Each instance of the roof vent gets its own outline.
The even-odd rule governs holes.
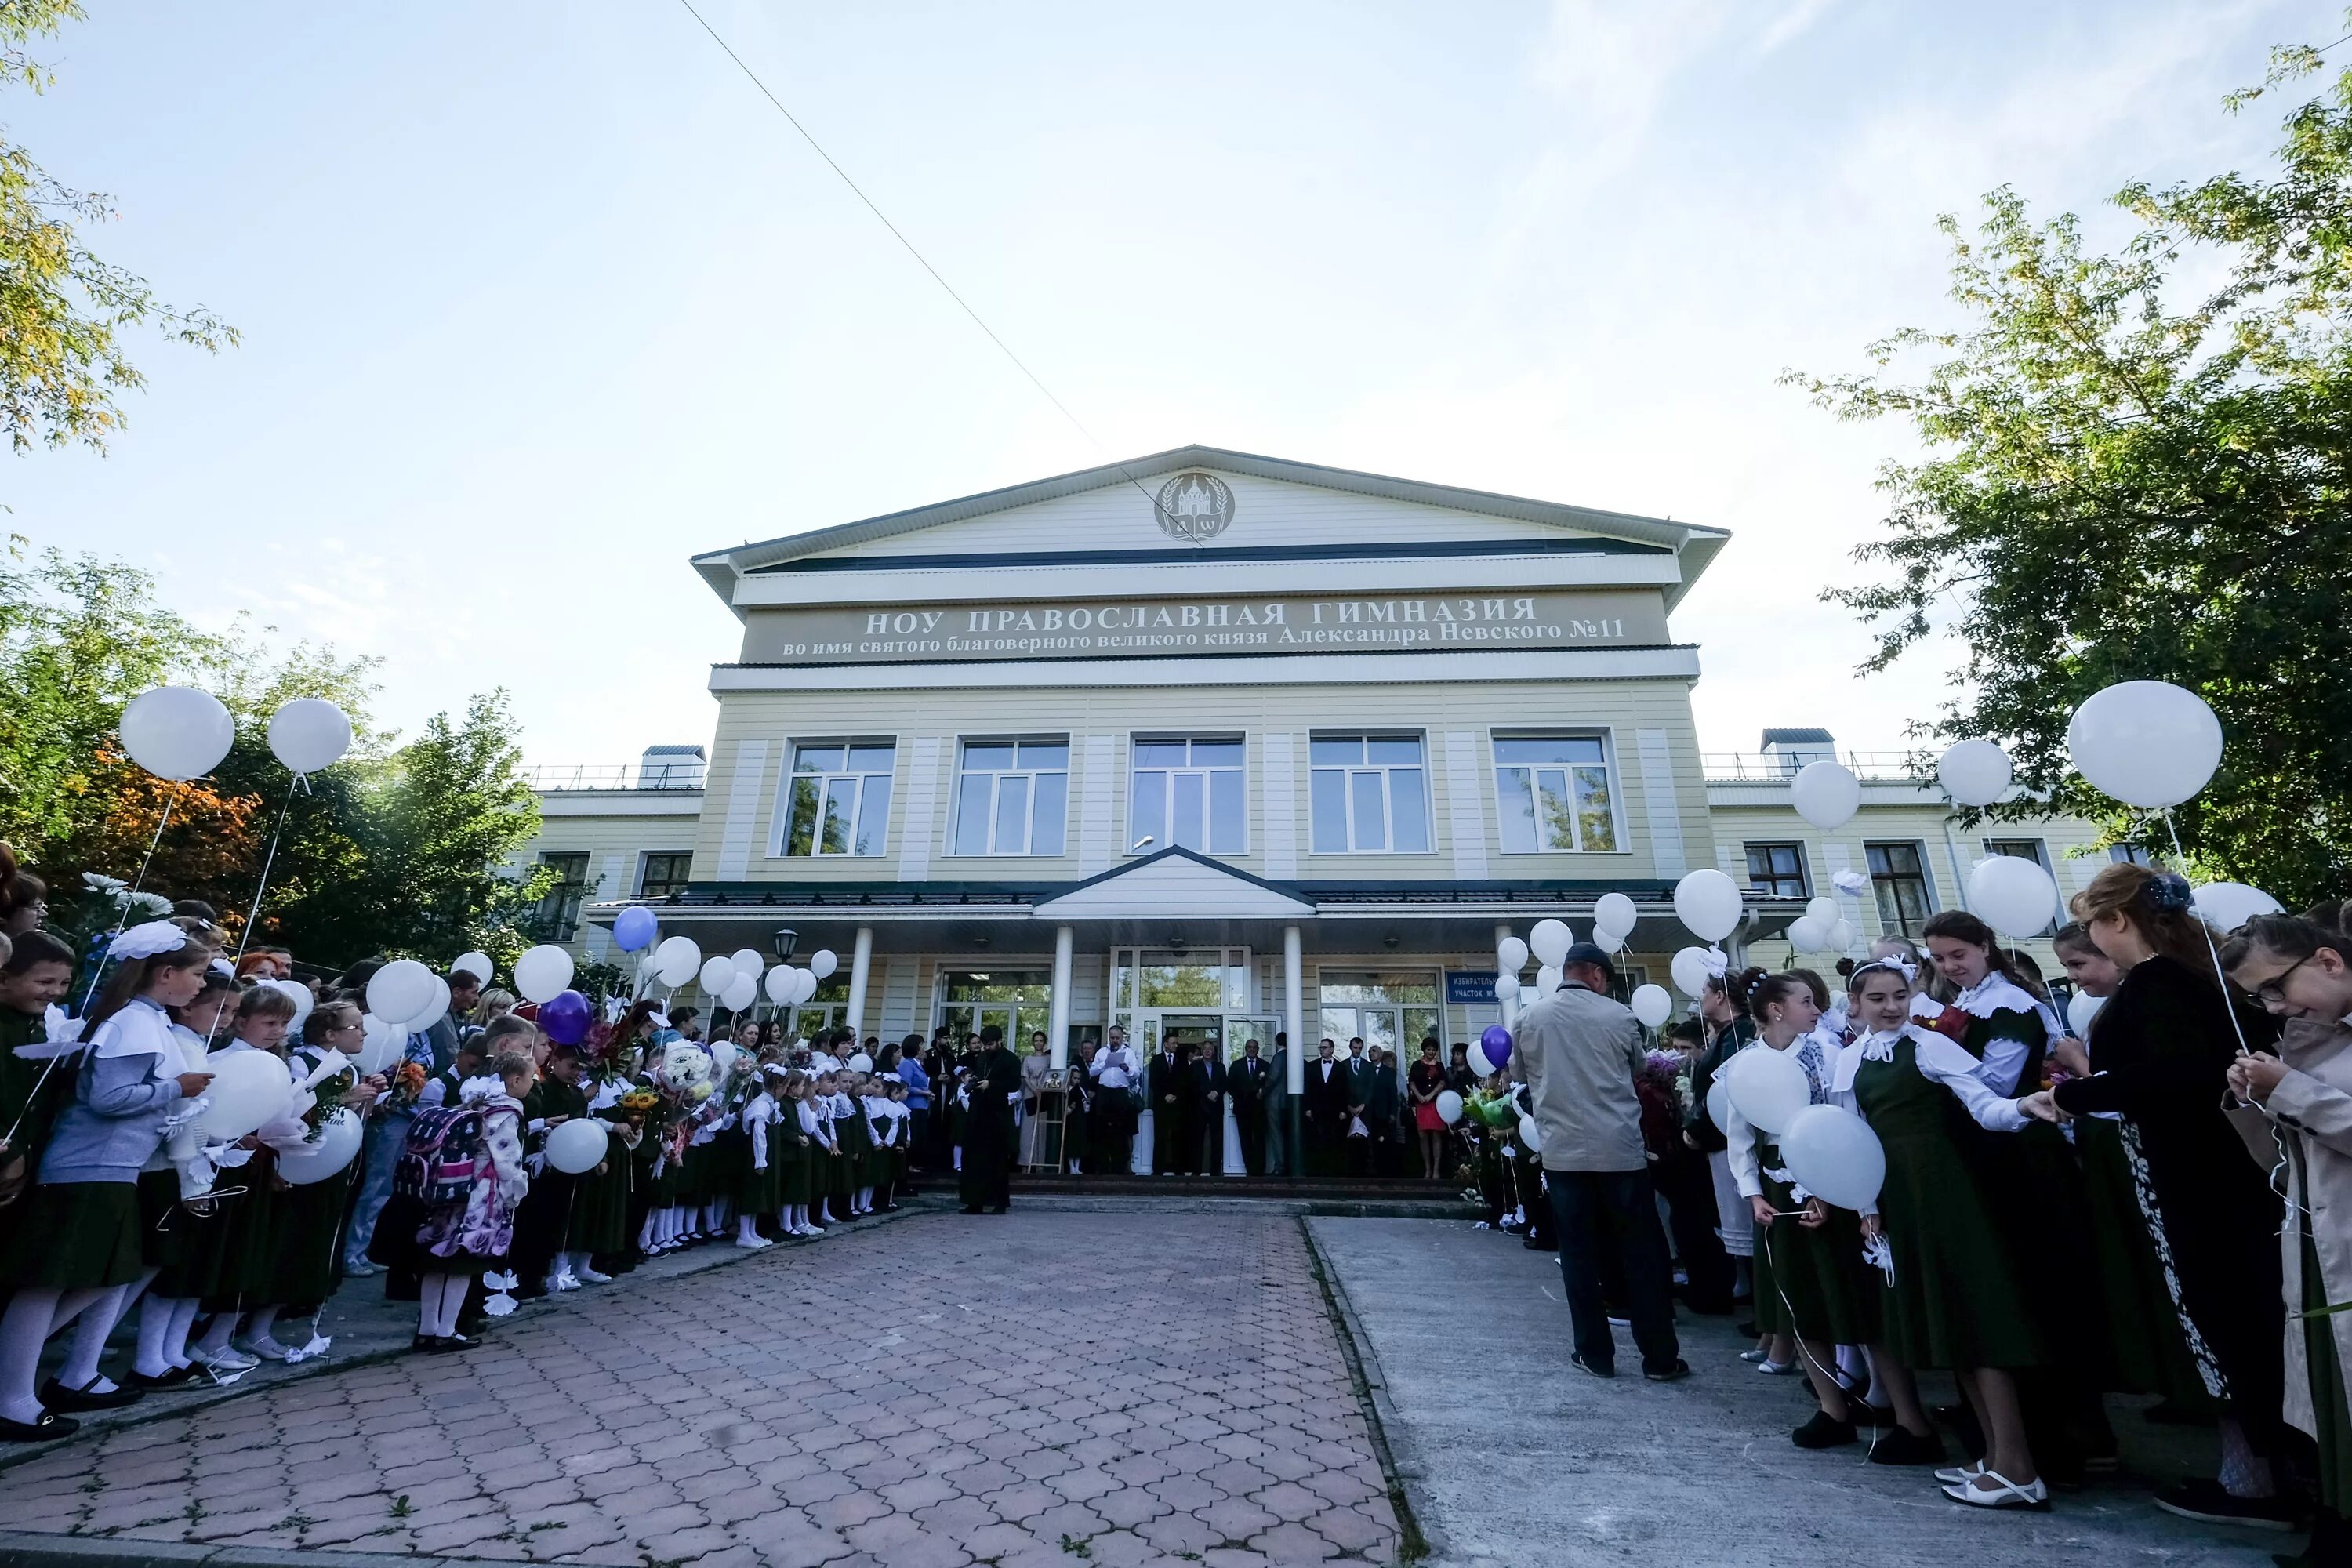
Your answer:
[[[646,748],[640,757],[637,787],[642,790],[701,790],[705,785],[707,764],[705,750],[700,744],[689,745],[656,745]]]
[[[1760,749],[1765,757],[1774,763],[1784,776],[1791,776],[1811,763],[1836,760],[1834,739],[1831,731],[1818,728],[1774,728],[1763,730]]]

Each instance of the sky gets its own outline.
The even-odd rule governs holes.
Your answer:
[[[175,610],[381,658],[378,721],[403,731],[494,685],[510,690],[535,763],[622,763],[648,743],[709,741],[708,666],[734,657],[737,624],[688,567],[688,556],[1193,442],[1727,528],[1735,536],[1672,624],[1703,656],[1694,702],[1706,750],[1752,750],[1764,725],[1823,725],[1856,749],[1892,749],[1948,695],[1948,644],[1861,679],[1869,634],[1820,595],[1880,526],[1877,466],[1915,454],[1902,426],[1841,425],[1777,380],[1784,369],[1846,373],[1891,329],[1954,322],[1937,220],[2009,184],[2043,214],[2081,211],[2093,238],[2121,232],[2110,193],[2264,162],[2284,103],[2226,115],[2221,96],[2260,79],[2271,45],[2336,38],[2336,3],[1924,4],[1831,0],[1483,0],[1478,5],[1342,3],[695,4],[812,133],[1086,426],[1075,430],[898,245],[675,0],[201,5],[89,0],[91,17],[37,51],[58,74],[48,96],[0,96],[0,121],[56,177],[116,199],[99,252],[241,328],[243,344],[216,357],[149,340],[132,345],[149,380],[107,455],[43,449],[0,468],[1,529],[146,566]]]

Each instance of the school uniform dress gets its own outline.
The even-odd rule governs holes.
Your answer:
[[[628,1250],[632,1236],[629,1214],[636,1166],[626,1141],[609,1113],[632,1085],[616,1076],[597,1083],[586,1114],[597,1120],[606,1131],[606,1152],[601,1173],[593,1169],[578,1177],[566,1249],[590,1253],[593,1267],[603,1268],[603,1259],[616,1258]]]
[[[1832,1205],[1825,1226],[1808,1229],[1794,1215],[1808,1197],[1787,1169],[1774,1136],[1754,1127],[1733,1108],[1725,1129],[1727,1161],[1743,1200],[1763,1195],[1779,1216],[1767,1225],[1751,1221],[1754,1237],[1754,1309],[1759,1331],[1843,1344],[1861,1344],[1877,1340],[1880,1330],[1879,1275],[1864,1261],[1859,1215]],[[1814,1032],[1793,1041],[1787,1051],[1806,1073],[1810,1104],[1826,1104],[1833,1099],[1833,1068],[1844,1044],[1835,1037]],[[1761,1041],[1748,1049],[1774,1048]]]
[[[205,1155],[203,1136],[190,1124],[200,1107],[192,1105],[167,1126],[166,1136],[140,1174],[138,1187],[142,1223],[142,1247],[146,1266],[159,1269],[148,1289],[160,1299],[201,1298],[226,1226],[222,1209],[228,1200],[211,1197],[215,1171]],[[208,1071],[206,1043],[186,1028],[166,1022],[165,1031],[170,1073]]]
[[[1757,1032],[1752,1020],[1741,1016],[1718,1030],[1701,1058],[1694,1073],[1694,1093],[1685,1131],[1706,1156],[1718,1215],[1717,1234],[1726,1253],[1734,1258],[1751,1257],[1754,1244],[1753,1214],[1741,1197],[1728,1161],[1726,1131],[1716,1125],[1707,1105],[1707,1092],[1725,1069],[1731,1057],[1755,1041]]]
[[[9,1161],[23,1161],[24,1189],[15,1200],[0,1206],[0,1257],[5,1257],[30,1204],[34,1183],[57,1118],[73,1100],[82,1047],[78,1043],[48,1041],[46,1015],[22,1013],[0,1005],[0,1136],[11,1133]],[[10,1281],[0,1277],[0,1292],[7,1289]]]
[[[236,1311],[272,1303],[284,1207],[276,1177],[278,1149],[271,1137],[285,1140],[287,1118],[282,1112],[264,1127],[260,1146],[243,1163],[227,1170],[218,1187],[241,1187],[243,1191],[215,1197],[220,1209],[215,1225],[206,1228],[206,1251],[191,1271],[192,1291],[207,1311]],[[244,1041],[231,1039],[215,1055],[268,1054]],[[289,1107],[296,1090],[289,1069],[286,1092]],[[298,1142],[302,1132],[297,1121],[292,1135]]]
[[[1867,1033],[1845,1047],[1837,1061],[1832,1090],[1868,1122],[1885,1152],[1886,1175],[1876,1206],[1892,1256],[1892,1279],[1880,1278],[1882,1335],[1897,1359],[1914,1369],[2020,1368],[2042,1365],[2053,1350],[2025,1307],[2025,1287],[2015,1252],[1965,1152],[1979,1127],[2012,1132],[2027,1121],[2013,1100],[1999,1099],[1976,1075],[1977,1062],[1948,1037],[1911,1022],[1898,1030]],[[2011,1215],[2007,1222],[2023,1229],[2028,1216]]]
[[[512,1253],[527,1292],[535,1292],[558,1255],[572,1249],[567,1233],[582,1178],[558,1170],[541,1159],[516,1215]],[[542,1155],[550,1122],[586,1117],[588,1099],[582,1088],[550,1077],[539,1079],[522,1100],[524,1147],[530,1155]]]
[[[788,1107],[782,1132],[777,1141],[784,1156],[780,1190],[782,1203],[806,1210],[814,1202],[813,1174],[820,1151],[820,1121],[815,1110],[805,1099]],[[797,1131],[797,1142],[792,1134]]]
[[[319,1182],[299,1185],[275,1196],[277,1227],[270,1283],[260,1301],[278,1305],[288,1317],[316,1311],[333,1293],[340,1279],[340,1246],[347,1201],[360,1161],[355,1157],[343,1170]],[[361,1074],[347,1061],[339,1075],[331,1075],[311,1089],[317,1100],[339,1099],[355,1088]],[[289,1065],[294,1078],[306,1080],[326,1062],[327,1051],[306,1046],[292,1052]]]

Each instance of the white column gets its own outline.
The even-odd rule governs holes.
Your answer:
[[[1307,1045],[1303,1029],[1303,988],[1301,932],[1296,925],[1284,928],[1285,1026],[1289,1046],[1286,1062],[1286,1092],[1293,1096],[1304,1095],[1304,1055]]]
[[[1503,1026],[1507,1029],[1516,1030],[1517,999],[1515,995],[1507,1000],[1498,997],[1498,1004]],[[1508,924],[1497,924],[1495,929],[1495,942],[1499,962],[1499,951],[1503,942],[1513,934]]]
[[[1068,1067],[1074,937],[1072,928],[1066,925],[1056,928],[1049,1016],[1050,1067],[1058,1071]]]
[[[873,948],[873,932],[871,927],[859,927],[856,934],[845,1008],[845,1025],[863,1037]]]

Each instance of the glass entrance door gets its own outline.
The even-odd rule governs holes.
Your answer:
[[[1006,1046],[1024,1055],[1030,1035],[1047,1031],[1051,1009],[1051,971],[950,972],[940,977],[935,1027],[950,1029],[959,1050],[966,1035],[976,1034],[992,1026],[1003,1031]]]

